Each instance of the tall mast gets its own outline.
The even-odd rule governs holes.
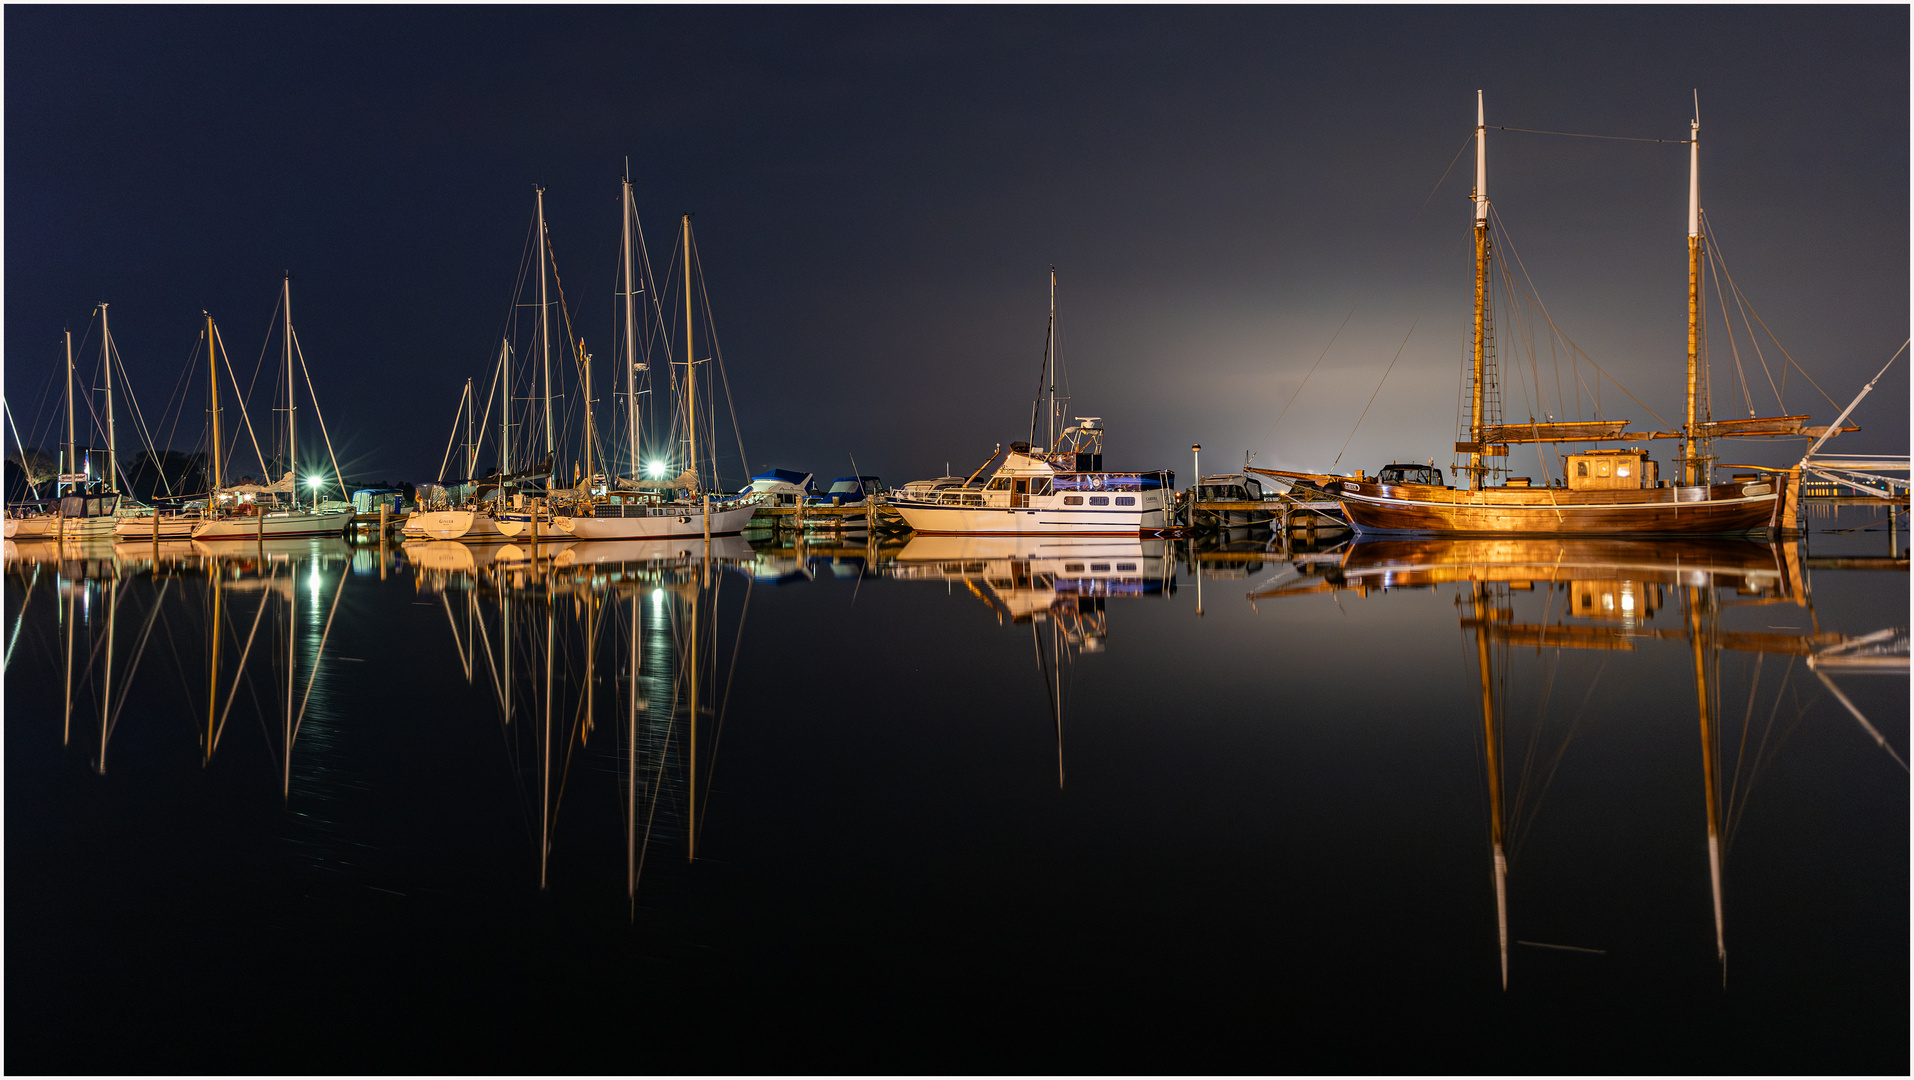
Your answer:
[[[499,471],[502,485],[504,475],[511,471],[510,415],[511,393],[510,350],[509,342],[502,338],[499,360],[500,366],[501,412],[500,457]],[[503,487],[499,490],[502,498]]]
[[[547,458],[552,457],[554,450],[554,438],[551,399],[551,371],[549,345],[549,324],[547,302],[547,279],[548,249],[545,223],[542,204],[542,189],[535,189],[537,193],[537,225],[539,237],[539,326],[542,369],[544,384],[544,445]]]
[[[288,468],[293,488],[289,494],[292,505],[297,506],[298,478],[296,444],[296,400],[293,363],[292,322],[290,311],[290,274],[286,273],[283,285],[284,322],[284,353],[286,372],[288,400],[287,408],[288,436]]]
[[[208,313],[203,312],[206,319],[206,335],[208,347],[209,383],[211,398],[212,451],[211,455],[212,470],[209,497],[212,501],[208,505],[216,508],[218,492],[222,485],[222,442],[213,323]]]
[[[636,362],[635,353],[633,265],[633,245],[631,241],[632,199],[631,184],[628,177],[623,181],[623,223],[621,235],[622,260],[624,276],[625,368],[627,387],[627,436],[629,440],[629,474],[635,482],[640,475],[640,460],[641,448],[637,421],[638,413],[635,382]]]
[[[70,331],[63,331],[65,350],[67,377],[67,425],[68,429],[66,471],[69,475],[78,474],[77,461],[77,445],[73,391],[73,368]]]
[[[1699,340],[1702,237],[1699,226],[1698,169],[1698,104],[1697,115],[1691,121],[1691,149],[1688,220],[1688,312],[1686,400],[1682,481],[1685,487],[1703,483],[1704,475],[1697,446],[1697,390],[1699,366]]]
[[[1483,453],[1482,438],[1485,421],[1485,388],[1489,275],[1488,199],[1486,193],[1486,132],[1482,94],[1479,89],[1475,147],[1476,181],[1473,195],[1474,219],[1475,283],[1474,287],[1471,414],[1469,474],[1471,490],[1483,487]]]
[[[581,388],[585,413],[583,460],[584,481],[588,497],[593,474],[592,451],[595,429],[590,377],[590,356],[585,347],[584,339],[580,338],[576,346],[581,376]]]
[[[683,218],[684,250],[684,278],[686,317],[686,363],[687,367],[685,416],[687,430],[689,434],[689,464],[695,478],[699,476],[696,446],[695,373],[692,315],[692,289],[690,215],[686,214]]]
[[[117,491],[117,468],[116,435],[113,408],[112,375],[113,364],[110,331],[108,324],[108,304],[102,301],[99,306],[102,319],[102,359],[105,372],[105,412],[107,429],[109,458],[105,478],[109,491]]]
[[[464,397],[464,407],[467,431],[467,462],[465,473],[468,483],[476,472],[476,448],[473,437],[475,402],[473,396],[473,380],[468,376]]]
[[[1054,452],[1056,439],[1056,373],[1057,367],[1056,336],[1056,272],[1053,265],[1050,272],[1049,355],[1049,415],[1047,428],[1046,447],[1048,451]]]

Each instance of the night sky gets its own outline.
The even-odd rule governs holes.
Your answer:
[[[1484,89],[1490,125],[1681,140],[1700,91],[1703,202],[1734,278],[1786,350],[1843,406],[1909,334],[1909,12],[1907,8],[909,8],[102,8],[6,7],[6,396],[29,442],[50,429],[61,327],[81,331],[102,298],[148,420],[163,411],[210,310],[244,379],[264,342],[283,271],[295,274],[295,322],[349,481],[428,480],[437,470],[465,378],[486,384],[539,185],[576,324],[602,358],[611,340],[620,179],[627,156],[658,274],[679,214],[691,210],[750,466],[879,474],[892,483],[974,468],[996,445],[1025,437],[1045,334],[1048,268],[1058,267],[1063,358],[1075,414],[1105,417],[1109,467],[1190,469],[1189,443],[1203,442],[1205,471],[1256,464],[1350,472],[1399,458],[1449,461],[1470,312],[1469,156],[1457,160]],[[1687,148],[1491,131],[1488,192],[1556,325],[1671,425],[1678,422],[1685,331]],[[1909,384],[1903,356],[1831,451],[1907,453]],[[1516,378],[1573,384],[1541,338],[1533,367],[1513,334],[1503,341],[1508,419],[1561,410]],[[1714,308],[1715,416],[1748,415]],[[1732,308],[1746,384],[1761,415],[1782,411]],[[1724,461],[1787,463],[1803,444],[1720,443]],[[1782,405],[1825,424],[1837,410],[1792,372]],[[1605,415],[1662,426],[1610,385]],[[1348,323],[1279,426],[1275,419],[1347,317]],[[177,443],[192,450],[205,407],[196,399]],[[1785,361],[1764,333],[1759,340],[1776,384]],[[1400,356],[1353,439],[1350,432],[1399,348]]]

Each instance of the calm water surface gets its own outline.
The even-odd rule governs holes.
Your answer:
[[[678,545],[351,548],[339,542],[9,551],[5,589],[8,1071],[1724,1071],[1905,1072],[1909,1066],[1908,679],[1829,666],[1825,650],[1908,624],[1908,565],[1884,518],[1852,510],[1818,519],[1807,543],[1371,543],[1287,556],[1264,535],[1197,544],[958,541],[796,547],[767,538]]]

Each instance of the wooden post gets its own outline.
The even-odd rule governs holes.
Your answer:
[[[156,569],[159,555],[160,531],[160,515],[159,508],[155,505],[153,518],[152,533],[153,555]]]
[[[1800,492],[1803,479],[1801,467],[1797,464],[1788,471],[1783,478],[1785,489],[1782,496],[1782,512],[1778,532],[1786,534],[1795,532],[1799,529]]]
[[[254,505],[256,524],[256,541],[263,554],[263,521],[265,516],[264,507],[255,500]]]

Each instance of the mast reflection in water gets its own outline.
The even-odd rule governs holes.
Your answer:
[[[1897,1071],[1907,1059],[1907,562],[1882,518],[1845,508],[1802,542],[1389,541],[1305,551],[1259,532],[1203,542],[795,536],[658,543],[348,546],[336,541],[8,546],[6,600],[9,1066],[16,1071],[1520,1071]]]

